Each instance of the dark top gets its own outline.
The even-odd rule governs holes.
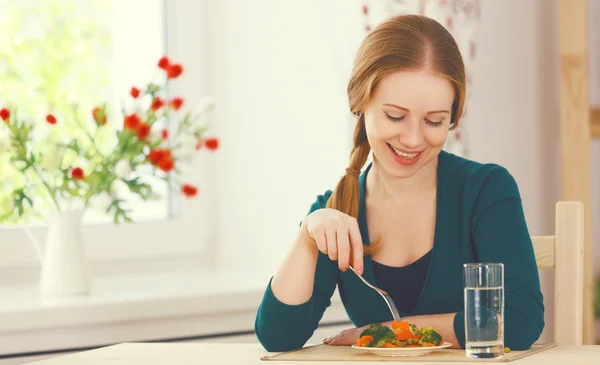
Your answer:
[[[400,311],[401,316],[454,313],[454,330],[461,347],[465,345],[465,322],[463,284],[463,264],[475,262],[496,262],[504,264],[505,309],[504,328],[505,345],[515,350],[528,349],[538,339],[544,328],[544,303],[530,234],[527,227],[518,186],[511,174],[503,167],[493,164],[480,164],[441,150],[438,161],[437,182],[436,218],[433,247],[424,284],[416,304],[410,312]],[[255,328],[258,339],[267,351],[278,352],[301,348],[310,339],[337,289],[350,319],[356,327],[361,327],[372,323],[391,321],[392,316],[382,297],[363,283],[352,271],[341,272],[336,263],[320,252],[316,267],[313,295],[307,302],[299,305],[285,305],[273,295],[269,281],[256,315]],[[363,244],[370,245],[365,202],[366,190],[366,177],[370,169],[370,164],[359,178],[360,197],[358,222]],[[375,276],[371,256],[365,256],[363,277],[376,286],[380,285]],[[325,207],[332,192],[327,191],[310,206],[309,213]]]
[[[385,265],[372,260],[375,281],[379,284],[379,288],[387,292],[390,296],[399,311],[407,312],[411,312],[415,306],[421,293],[426,278],[432,250],[416,261],[403,267],[394,267]]]

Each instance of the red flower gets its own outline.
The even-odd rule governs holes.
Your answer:
[[[126,116],[124,120],[124,124],[125,128],[132,131],[136,131],[140,127],[141,121],[140,117],[136,114],[132,114],[127,116]]]
[[[55,117],[53,115],[49,114],[46,116],[46,120],[48,123],[53,125],[57,123],[57,121]]]
[[[155,165],[161,170],[168,173],[174,168],[174,161],[171,155],[171,151],[167,149],[154,149],[150,151],[148,156],[148,160]]]
[[[94,120],[95,120],[98,125],[105,125],[107,121],[107,118],[105,114],[105,111],[99,107],[95,107],[92,111],[92,115]]]
[[[367,25],[366,24],[365,29],[368,33],[369,32],[371,31],[371,26]]]
[[[137,130],[137,135],[138,139],[142,140],[142,141],[146,140],[150,132],[151,128],[151,127],[149,124],[143,123],[141,124],[140,124]]]
[[[155,165],[158,165],[161,161],[168,160],[172,160],[171,151],[167,149],[154,149],[152,150],[151,150],[147,157],[150,162]]]
[[[156,165],[156,164],[164,158],[166,154],[165,155],[165,150],[157,149],[152,149],[148,155],[148,159],[151,163]]]
[[[71,171],[71,175],[72,179],[77,180],[84,180],[85,176],[84,172],[81,168],[77,167]]]
[[[450,28],[452,28],[453,24],[453,18],[451,17],[447,17],[446,24],[447,22],[447,27]]]
[[[198,139],[196,143],[196,150],[197,150],[201,149],[202,145],[202,140]]]
[[[11,114],[9,110],[7,108],[3,108],[1,109],[0,110],[0,118],[8,124],[8,119],[9,119]]]
[[[169,78],[176,78],[180,75],[181,75],[183,71],[183,67],[179,64],[174,64],[172,65],[168,65],[166,69],[168,79]]]
[[[134,98],[137,98],[139,96],[140,92],[140,90],[135,87],[132,87],[130,91],[130,95]]]
[[[159,169],[160,169],[163,171],[168,173],[169,172],[174,168],[174,161],[169,157],[165,157],[159,161],[157,165]]]
[[[167,56],[163,56],[159,61],[158,63],[158,67],[162,69],[166,69],[169,65],[169,60]]]
[[[368,7],[367,5],[363,5],[362,11],[363,9],[363,14],[366,14],[364,15],[368,14]]]
[[[218,149],[219,145],[219,140],[216,138],[208,138],[204,140],[204,143],[207,148],[212,151]]]
[[[158,97],[154,99],[152,104],[151,107],[152,110],[155,111],[159,110],[160,108],[164,106],[165,103],[164,102],[160,97]]]
[[[168,139],[169,135],[169,133],[167,129],[163,129],[161,132],[162,138],[164,139]]]
[[[198,192],[198,188],[189,184],[185,184],[181,186],[181,190],[184,195],[189,198],[192,197],[196,196]]]
[[[182,98],[178,97],[176,97],[169,102],[169,107],[170,107],[176,110],[179,110],[183,104],[184,100]]]

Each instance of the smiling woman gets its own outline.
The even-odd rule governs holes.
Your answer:
[[[336,187],[318,196],[302,223],[292,248],[269,283],[257,313],[255,327],[258,338],[268,351],[284,351],[302,347],[317,327],[337,287],[349,317],[356,327],[324,340],[329,345],[350,345],[356,343],[361,333],[373,323],[391,324],[392,316],[383,300],[354,274],[354,270],[375,286],[391,293],[403,319],[419,328],[432,327],[454,347],[465,347],[465,320],[463,289],[463,264],[474,262],[503,262],[505,269],[505,322],[501,324],[504,329],[505,345],[516,350],[529,348],[539,337],[544,327],[544,306],[531,239],[525,220],[518,186],[510,173],[500,165],[480,163],[456,156],[443,150],[448,131],[456,127],[461,119],[465,95],[465,71],[461,55],[453,38],[441,24],[424,16],[408,15],[394,17],[380,24],[366,37],[359,50],[348,86],[349,109],[357,118],[349,166]],[[372,151],[373,161],[360,173]]]

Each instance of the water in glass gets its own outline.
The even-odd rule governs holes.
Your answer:
[[[503,264],[466,264],[465,269],[465,285],[464,289],[465,311],[465,347],[467,357],[476,358],[493,358],[502,357],[504,353],[504,303]]]

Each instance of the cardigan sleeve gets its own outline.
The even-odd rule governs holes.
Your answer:
[[[313,293],[308,301],[299,305],[288,305],[278,300],[271,290],[271,280],[268,284],[258,309],[255,321],[255,332],[262,346],[269,352],[282,352],[302,348],[312,336],[327,307],[331,306],[331,298],[335,290],[337,283],[336,279],[337,267],[334,262],[330,260],[328,256],[319,252],[315,273]],[[332,192],[328,191],[324,195],[320,195],[312,206],[308,214],[324,207]]]
[[[515,350],[529,349],[541,334],[544,328],[544,307],[537,267],[530,234],[527,227],[517,183],[507,170],[499,166],[495,166],[487,170],[472,215],[472,240],[478,262],[495,262],[504,264],[504,290],[505,294],[504,331],[505,345]],[[454,328],[461,347],[464,347],[465,333],[464,312],[459,312],[454,319]]]

